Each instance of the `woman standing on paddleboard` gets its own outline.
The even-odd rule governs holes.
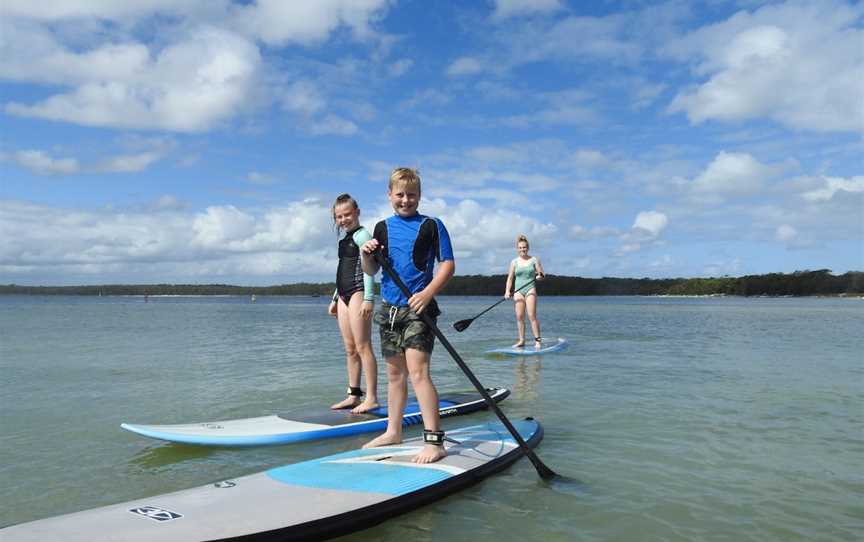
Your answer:
[[[361,267],[359,247],[372,237],[359,222],[360,210],[356,201],[347,193],[337,197],[332,208],[334,223],[345,235],[340,239],[338,252],[339,258],[336,281],[337,288],[328,309],[329,314],[337,318],[345,348],[348,377],[347,398],[332,405],[332,409],[353,408],[353,413],[362,413],[378,407],[377,388],[377,365],[371,342],[371,318],[374,308],[373,277],[364,273]],[[366,399],[360,386],[361,375],[365,371],[367,390]]]
[[[525,325],[524,318],[527,307],[528,316],[534,336],[534,344],[537,349],[541,347],[540,325],[536,315],[537,297],[535,282],[543,279],[545,275],[539,258],[535,256],[528,256],[529,244],[525,235],[518,235],[516,242],[516,247],[518,256],[511,261],[508,273],[504,297],[509,299],[511,295],[514,301],[518,335],[519,339],[513,347],[525,347]]]

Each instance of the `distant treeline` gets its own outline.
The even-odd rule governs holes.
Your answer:
[[[756,296],[861,295],[864,291],[864,272],[849,272],[836,276],[828,269],[813,271],[798,271],[789,274],[777,273],[737,277],[656,279],[646,278],[589,278],[549,275],[538,287],[543,295],[575,295],[586,296],[609,295],[721,295]],[[139,285],[53,286],[38,286],[0,285],[0,294],[63,295],[190,295],[296,295],[331,296],[336,284],[331,283],[299,283],[261,287],[239,286],[219,284],[161,284]],[[453,277],[444,291],[443,295],[476,295],[503,296],[506,279],[504,275],[470,275]]]

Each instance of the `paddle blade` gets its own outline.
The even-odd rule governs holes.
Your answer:
[[[473,320],[474,319],[465,319],[467,320],[462,320],[457,322],[453,324],[454,329],[458,332],[462,332],[463,331],[469,327]]]

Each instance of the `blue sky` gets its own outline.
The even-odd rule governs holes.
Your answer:
[[[307,2],[200,0],[4,0],[0,9],[0,283],[34,284],[171,283],[225,283],[254,285],[333,280],[337,240],[329,209],[336,195],[348,191],[359,200],[366,227],[391,213],[386,200],[387,176],[394,166],[418,167],[424,180],[421,212],[442,217],[454,238],[458,274],[503,274],[514,255],[515,236],[524,232],[548,273],[581,276],[661,277],[738,275],[828,268],[838,273],[864,269],[864,4],[843,1],[567,2],[562,0],[445,2],[368,0]]]

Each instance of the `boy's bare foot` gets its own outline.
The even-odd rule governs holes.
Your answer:
[[[361,402],[360,398],[355,396],[350,395],[345,399],[330,406],[331,409],[342,409],[351,408],[357,406]]]
[[[422,464],[431,463],[441,460],[447,455],[444,446],[430,444],[426,444],[420,453],[419,453],[412,458],[413,462]]]
[[[357,414],[361,414],[369,411],[379,407],[380,406],[377,400],[370,400],[368,398],[358,405],[353,408],[352,413]]]
[[[386,433],[380,435],[362,446],[364,449],[390,445],[399,444],[402,442],[401,435],[393,434]]]

